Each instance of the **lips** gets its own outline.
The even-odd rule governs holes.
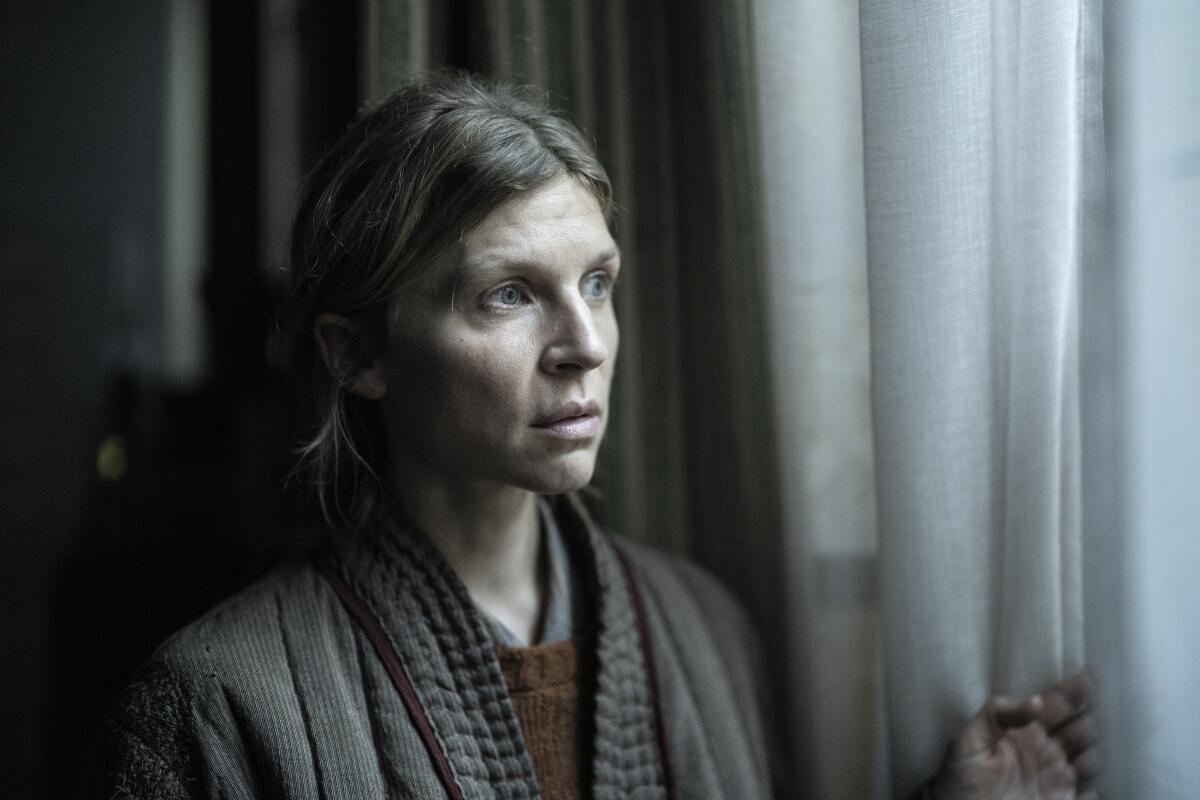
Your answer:
[[[590,400],[582,402],[569,402],[538,418],[533,427],[556,437],[566,439],[587,439],[595,437],[600,432],[600,405],[595,401]]]

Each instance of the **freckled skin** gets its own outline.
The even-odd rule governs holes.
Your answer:
[[[386,348],[378,363],[387,388],[381,400],[391,461],[410,475],[414,470],[435,480],[507,485],[549,495],[576,489],[590,481],[607,417],[609,391],[619,338],[610,292],[619,265],[616,248],[596,199],[576,180],[565,175],[540,188],[505,202],[484,219],[416,285],[397,297],[391,309]],[[599,404],[601,429],[591,440],[563,440],[533,426],[568,403],[592,400]]]

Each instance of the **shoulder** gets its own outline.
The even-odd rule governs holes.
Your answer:
[[[654,598],[664,614],[671,616],[691,611],[698,622],[711,631],[719,641],[740,641],[753,637],[753,628],[743,607],[731,592],[708,570],[686,557],[665,552],[618,535],[613,535],[615,544],[628,558],[637,578]]]
[[[273,664],[290,637],[319,635],[323,623],[338,606],[329,602],[330,592],[314,568],[305,560],[283,565],[242,591],[228,598],[166,640],[149,660],[147,667],[192,679],[222,680],[236,673]],[[304,630],[295,630],[302,620]]]
[[[294,621],[297,614],[308,616],[325,602],[319,576],[307,563],[287,564],[214,608],[173,635],[150,656],[110,709],[91,778],[104,793],[127,788],[111,796],[187,797],[198,790],[205,772],[206,742],[233,739],[245,720],[238,717],[242,703],[272,703],[272,695],[291,684],[291,666],[287,643],[290,637],[314,636],[311,623],[303,633]],[[312,616],[319,631],[322,613]]]
[[[627,556],[644,603],[671,735],[686,738],[691,727],[707,730],[711,746],[709,753],[719,752],[723,773],[747,781],[739,791],[730,790],[730,796],[764,796],[762,780],[771,773],[767,734],[770,724],[760,644],[750,617],[732,593],[709,571],[692,561],[614,536],[615,546]],[[704,702],[696,705],[695,698],[704,698]]]
[[[764,690],[762,652],[756,627],[742,605],[728,589],[706,569],[687,558],[664,552],[619,536],[613,536],[614,543],[627,557],[647,608],[651,633],[656,648],[669,650],[678,660],[680,668],[691,683],[712,685],[713,680],[734,693],[742,704],[757,705]]]
[[[732,637],[739,643],[754,638],[747,616],[734,596],[707,570],[687,558],[660,550],[616,532],[596,521],[580,493],[569,493],[552,500],[553,507],[565,529],[574,529],[590,539],[598,550],[613,548],[629,564],[641,594],[645,595],[651,616],[665,622],[669,632],[676,631],[686,638],[690,631],[707,631],[713,636],[713,645],[727,643]]]

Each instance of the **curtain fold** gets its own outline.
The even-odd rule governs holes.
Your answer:
[[[1094,70],[1085,68],[1099,33],[1099,3],[1026,0],[1018,3],[933,0],[902,5],[864,0],[861,9],[864,137],[876,474],[880,522],[880,586],[891,775],[897,794],[909,790],[935,768],[947,738],[992,693],[1029,694],[1083,665],[1079,298],[1085,229],[1095,222],[1083,214],[1092,135],[1100,120]]]
[[[873,794],[876,739],[878,664],[875,570],[877,549],[871,418],[859,24],[856,4],[802,0],[765,0],[755,5],[755,48],[760,118],[764,240],[772,355],[785,515],[782,557],[787,569],[788,589],[783,612],[792,630],[788,680],[782,687],[799,731],[790,757],[809,770],[814,798],[861,800]]]

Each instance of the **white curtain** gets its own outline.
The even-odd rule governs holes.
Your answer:
[[[1099,11],[1084,0],[975,1],[931,0],[917,3],[861,3],[865,159],[871,311],[873,400],[880,527],[880,568],[886,699],[893,787],[903,793],[936,766],[944,743],[990,693],[1029,694],[1083,665],[1079,298],[1085,217],[1093,127],[1101,124],[1093,56],[1100,43]]]
[[[1200,366],[1200,80],[1200,5],[1192,0],[1110,0],[1109,111],[1113,261],[1092,314],[1085,318],[1095,365],[1089,384],[1097,409],[1096,437],[1116,438],[1096,460],[1090,505],[1107,507],[1106,549],[1098,560],[1108,583],[1124,587],[1122,604],[1111,608],[1088,639],[1104,646],[1106,661],[1121,671],[1110,683],[1110,705],[1121,712],[1118,726],[1109,725],[1110,752],[1121,757],[1117,797],[1182,800],[1200,797],[1200,761],[1195,752],[1200,736],[1200,639],[1195,632],[1200,615]]]
[[[1080,338],[1081,275],[1095,219],[1100,140],[1100,4],[1091,0],[931,0],[845,4],[775,0],[755,7],[765,205],[778,396],[792,427],[782,430],[784,484],[796,488],[787,517],[794,578],[794,624],[803,628],[806,680],[820,689],[807,718],[811,738],[833,731],[831,752],[819,754],[821,797],[867,797],[870,751],[879,748],[873,779],[877,796],[900,796],[935,771],[946,741],[991,693],[1033,693],[1084,663]],[[875,550],[878,541],[878,623],[881,662],[878,737],[871,737],[874,611],[870,589],[829,594],[837,578],[853,579]],[[878,525],[868,492],[875,486]]]
[[[785,565],[789,579],[785,615],[793,629],[786,691],[796,735],[786,762],[812,772],[806,782],[817,798],[859,800],[872,794],[878,675],[874,579],[876,540],[871,430],[866,245],[858,10],[855,3],[773,0],[755,5],[755,46],[760,122],[764,225],[772,351],[783,487]]]

